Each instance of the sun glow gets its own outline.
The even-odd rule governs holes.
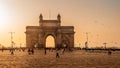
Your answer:
[[[120,15],[120,7],[119,9],[120,4],[120,0],[114,0],[116,1],[111,0],[111,1],[98,0],[94,1],[95,0],[90,1],[84,0],[86,1],[78,0],[74,1],[70,0],[60,0],[62,1],[55,0],[57,1],[51,0],[33,0],[0,0],[0,44],[4,45],[5,46],[10,46],[11,43],[10,40],[11,37],[9,32],[14,32],[16,33],[12,36],[14,37],[13,39],[16,44],[16,46],[20,46],[20,42],[23,46],[26,46],[26,40],[25,38],[26,36],[24,32],[26,31],[26,26],[38,26],[39,24],[39,14],[42,13],[45,17],[43,18],[47,19],[50,17],[51,20],[55,18],[56,18],[56,14],[60,13],[61,17],[61,25],[64,26],[74,26],[75,28],[75,34],[74,41],[75,47],[84,47],[84,44],[86,40],[86,36],[85,32],[90,32],[89,36],[88,34],[89,40],[89,47],[94,47],[98,46],[99,47],[103,46],[103,43],[106,42],[108,47],[113,46],[120,47],[120,29],[119,31],[120,27],[120,19],[119,21]],[[54,45],[51,46],[55,46],[55,42],[54,41]],[[55,38],[52,37],[54,40],[55,41]],[[47,44],[50,45],[52,45],[51,44]],[[51,39],[50,42],[51,43]],[[22,40],[19,40],[20,39]]]
[[[6,30],[8,26],[10,26],[9,22],[10,18],[9,13],[8,15],[7,11],[1,10],[0,13],[0,30]]]

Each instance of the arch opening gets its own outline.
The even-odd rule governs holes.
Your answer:
[[[44,47],[49,48],[55,48],[55,38],[52,36],[50,35],[46,37],[46,46]]]

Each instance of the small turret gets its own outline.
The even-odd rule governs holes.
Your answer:
[[[59,13],[57,17],[57,18],[60,23],[61,23],[61,17]]]
[[[42,14],[40,14],[39,19],[39,23],[42,22],[43,18]]]

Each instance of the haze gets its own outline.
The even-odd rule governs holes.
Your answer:
[[[89,32],[88,36],[89,42],[89,47],[101,47],[105,46],[102,44],[105,42],[107,43],[107,47],[120,47],[120,26],[120,0],[0,0],[0,44],[5,46],[7,47],[11,46],[11,36],[9,32],[15,32],[13,35],[13,39],[16,44],[14,45],[19,47],[21,43],[21,46],[25,46],[26,42],[25,36],[26,26],[38,26],[39,24],[39,16],[41,12],[44,18],[45,19],[56,19],[56,18],[59,12],[60,13],[62,20],[62,26],[74,26],[75,28],[75,47],[84,47],[84,44],[86,40],[86,32]]]

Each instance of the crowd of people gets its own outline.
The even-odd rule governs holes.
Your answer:
[[[21,48],[17,49],[11,48],[6,50],[9,50],[11,55],[14,55],[14,52],[18,50],[19,51],[23,51],[23,53],[26,49],[27,51],[29,56],[30,55],[34,55],[34,52],[35,48],[23,48],[25,49]],[[44,54],[46,55],[47,54],[47,50],[49,50],[49,52],[53,52],[55,49],[56,54],[56,58],[60,58],[60,51],[62,55],[63,53],[64,55],[65,48],[59,49],[61,48],[52,49],[54,48],[44,48]],[[1,50],[3,53],[5,49],[1,49]]]
[[[68,49],[66,50],[72,52],[72,49],[62,48],[55,48],[57,49],[49,48],[44,48],[44,54],[46,55],[48,51],[47,51],[48,49],[50,53],[50,51],[53,52],[53,50],[57,53],[55,54],[56,58],[60,58],[60,56],[62,53],[63,55],[66,49]],[[29,56],[30,55],[34,55],[35,51],[34,53],[35,48],[26,48],[28,49],[24,48],[25,49],[17,49],[17,50],[25,52],[23,51],[27,50]],[[15,49],[8,49],[10,50],[10,54],[13,55],[14,55],[14,53]],[[112,53],[112,51],[110,49],[107,53],[109,54],[107,55],[111,55]],[[5,49],[2,49],[2,53],[4,50]]]

